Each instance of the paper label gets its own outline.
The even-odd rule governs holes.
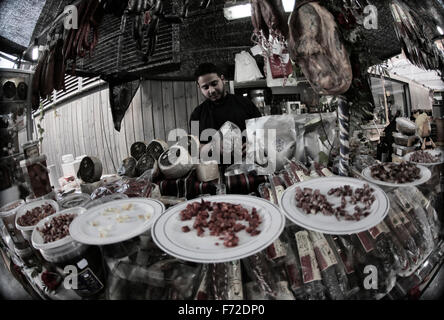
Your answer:
[[[358,239],[359,239],[361,244],[367,253],[368,253],[375,249],[374,248],[373,244],[370,238],[366,232],[362,232],[357,234]]]
[[[374,227],[368,230],[371,236],[376,240],[380,234],[386,233],[390,232],[388,228],[384,223],[385,222],[381,222],[381,223]]]
[[[328,177],[333,176],[333,173],[327,168],[322,169],[321,171],[324,175],[324,176]]]
[[[398,199],[404,209],[408,210],[407,211],[411,209],[411,207],[410,203],[407,198],[406,198],[404,194],[403,194],[397,189],[393,191],[395,192],[394,193]]]
[[[281,203],[281,199],[283,194],[285,190],[283,186],[276,186],[275,189],[278,202],[279,206]]]
[[[260,45],[255,45],[257,46],[252,47],[250,50],[253,56],[254,56],[258,55],[262,53],[262,49]]]
[[[267,253],[270,259],[277,259],[283,257],[284,257],[287,255],[287,251],[285,247],[282,242],[278,239],[276,239],[267,249]]]
[[[429,200],[417,189],[416,188],[414,196],[416,201],[421,203],[421,205],[424,209],[425,208],[430,204],[430,200]]]
[[[378,229],[379,227],[383,232],[388,233],[390,233],[390,229],[389,228],[385,223],[386,222],[382,222],[378,225]]]
[[[89,293],[93,294],[98,292],[104,288],[104,286],[102,283],[89,267],[85,269],[85,270],[78,274],[78,290],[81,291],[85,291]]]
[[[228,270],[228,288],[229,286],[228,295],[228,300],[242,300],[244,299],[241,273],[240,264],[239,260],[231,262],[230,263]]]
[[[321,271],[323,271],[333,265],[337,264],[337,260],[331,248],[328,243],[323,234],[316,232],[310,232],[310,236],[312,240],[318,264]]]
[[[402,156],[402,150],[400,149],[398,149],[397,148],[396,153],[398,156]]]
[[[310,173],[310,177],[317,178],[315,177],[320,177],[318,173],[314,170],[313,169]]]
[[[307,231],[300,231],[295,234],[302,270],[303,282],[307,283],[318,280],[321,280],[321,276],[316,259],[316,257],[311,243]]]
[[[306,177],[303,171],[297,170],[299,171],[296,171],[297,178],[298,178],[301,182],[304,181],[305,176]]]
[[[407,217],[403,212],[399,212],[398,215],[398,217],[400,220],[404,225],[408,225],[410,222],[410,221]]]
[[[389,216],[391,222],[394,227],[396,227],[402,224],[402,223],[397,215],[398,214],[396,214],[392,211],[390,215]]]
[[[376,240],[378,236],[382,233],[384,232],[382,230],[377,227],[379,226],[376,226],[368,230],[373,239],[375,239]]]

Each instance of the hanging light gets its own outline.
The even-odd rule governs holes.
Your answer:
[[[282,2],[285,12],[292,12],[294,7],[295,0],[282,0]]]
[[[251,16],[251,4],[247,1],[239,1],[233,0],[235,1],[227,1],[224,7],[224,15],[227,20],[233,20],[247,17]],[[281,0],[284,8],[285,12],[292,12],[294,5],[295,0]]]
[[[224,7],[224,15],[227,20],[233,20],[247,17],[251,16],[251,4],[249,3],[239,2],[233,1],[235,2],[227,2],[225,6]]]
[[[32,50],[32,59],[33,61],[37,61],[39,56],[39,50],[38,46],[34,46]]]

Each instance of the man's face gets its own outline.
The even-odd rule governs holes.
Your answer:
[[[222,98],[225,92],[224,87],[224,79],[223,75],[219,76],[215,73],[211,73],[209,74],[203,75],[198,78],[198,85],[203,95],[208,99],[212,101],[216,101]]]

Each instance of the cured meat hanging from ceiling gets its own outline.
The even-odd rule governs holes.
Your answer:
[[[160,20],[170,24],[178,24],[182,23],[183,19],[182,15],[166,14],[164,9],[163,0],[129,0],[128,3],[127,14],[134,16],[133,29],[132,31],[133,37],[136,42],[136,47],[138,51],[142,51],[143,44],[146,38],[148,42],[148,46],[146,50],[143,54],[143,59],[146,61],[153,55],[156,47],[158,30]]]
[[[75,66],[76,57],[84,57],[87,53],[91,54],[98,42],[98,28],[102,20],[104,13],[104,5],[105,1],[101,2],[98,0],[83,0],[78,4],[77,9],[79,20],[78,28],[65,29],[63,23],[56,21],[52,27],[48,30],[47,43],[40,57],[33,77],[32,104],[33,111],[39,108],[40,98],[45,99],[50,96],[53,90],[63,90],[67,59],[74,61],[73,66],[73,70]],[[91,31],[93,34],[93,39],[90,43],[89,38]]]
[[[394,20],[394,25],[396,33],[406,57],[415,65],[426,70],[440,70],[442,76],[444,69],[444,56],[431,39],[429,39],[424,30],[425,23],[417,13],[402,1],[392,0],[390,7]]]
[[[294,8],[289,21],[289,32],[288,47],[291,59],[299,65],[313,88],[317,93],[337,95],[345,93],[349,89],[352,82],[353,75],[348,53],[340,39],[339,32],[334,18],[330,12],[316,2],[309,2],[305,1],[301,3],[296,0]]]

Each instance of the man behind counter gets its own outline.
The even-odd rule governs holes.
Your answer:
[[[241,132],[246,129],[245,121],[249,119],[260,117],[262,116],[260,112],[254,104],[249,100],[243,97],[234,95],[229,93],[225,90],[224,77],[220,70],[213,63],[202,63],[196,70],[194,75],[198,86],[206,100],[201,104],[195,108],[190,117],[190,128],[192,121],[199,121],[199,139],[204,129],[213,129],[218,130],[225,122],[229,121],[235,124],[240,128]],[[201,141],[201,143],[206,143],[209,141]]]

